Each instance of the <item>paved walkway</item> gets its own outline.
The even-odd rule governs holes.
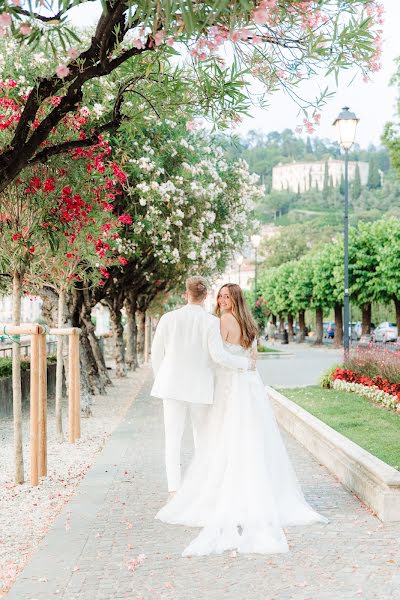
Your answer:
[[[333,365],[338,363],[342,360],[343,352],[334,348],[325,346],[318,347],[314,347],[308,344],[298,344],[291,342],[289,345],[275,344],[275,348],[282,353],[272,356],[265,353],[258,363],[258,368],[265,383],[275,387],[298,387],[318,384],[320,376],[325,371]]]
[[[58,518],[31,563],[27,566],[6,598],[10,600],[221,600],[290,600],[400,599],[399,543],[400,525],[383,525],[371,515],[300,446],[291,438],[285,437],[293,461],[308,500],[331,520],[328,525],[318,525],[288,529],[291,552],[284,555],[215,556],[198,558],[181,558],[181,552],[194,535],[192,530],[179,526],[169,526],[154,520],[155,514],[164,501],[166,494],[163,460],[163,434],[160,402],[148,397],[150,381],[146,383],[126,416],[81,484],[77,494]],[[185,443],[186,461],[191,451],[190,437],[187,431]]]

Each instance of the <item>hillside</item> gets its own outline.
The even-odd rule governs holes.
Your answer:
[[[338,143],[316,138],[309,138],[305,141],[294,134],[290,129],[280,132],[272,132],[268,134],[253,132],[226,147],[227,155],[232,158],[242,157],[248,162],[251,170],[259,175],[267,193],[257,208],[257,216],[262,223],[272,223],[283,226],[301,223],[306,224],[313,229],[325,228],[341,229],[344,187],[343,182],[337,187],[332,187],[332,182],[327,179],[322,190],[312,189],[303,193],[284,192],[271,191],[272,168],[280,163],[290,163],[294,161],[328,161],[329,157],[336,159],[342,159]],[[365,150],[356,145],[349,155],[351,161],[363,161],[369,164],[368,184],[363,187],[358,180],[350,185],[350,223],[355,224],[361,220],[376,220],[386,214],[400,217],[400,181],[398,175],[391,170],[388,153],[385,148],[371,146]]]

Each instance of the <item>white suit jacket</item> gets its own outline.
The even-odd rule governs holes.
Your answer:
[[[152,345],[151,354],[152,363],[155,379],[151,395],[160,398],[181,400],[193,403],[209,404],[213,403],[215,363],[227,368],[239,371],[248,371],[248,358],[231,354],[224,349],[220,331],[219,319],[208,313],[201,305],[187,304],[186,306],[163,315],[158,324]]]

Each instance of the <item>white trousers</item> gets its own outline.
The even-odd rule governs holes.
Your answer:
[[[198,442],[205,419],[211,405],[193,403],[171,399],[163,399],[165,437],[165,458],[168,488],[169,492],[175,491],[180,487],[181,479],[181,443],[185,425],[186,415],[189,410],[190,413],[193,431],[194,445],[196,450]]]

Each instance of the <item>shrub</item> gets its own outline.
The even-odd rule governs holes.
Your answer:
[[[12,358],[10,357],[4,357],[0,358],[0,378],[5,377],[10,377],[12,374]],[[22,359],[21,362],[21,370],[26,371],[24,370],[28,370],[30,365],[29,361]]]
[[[11,377],[12,375],[12,357],[0,357],[0,378]],[[24,371],[29,370],[30,366],[30,357],[22,357],[21,360],[21,370]],[[48,363],[56,363],[56,355],[48,355],[47,360]]]
[[[385,348],[377,348],[373,346],[369,346],[366,348],[358,348],[349,355],[348,359],[344,361],[343,368],[348,370],[360,376],[365,376],[371,379],[375,377],[381,377],[391,383],[400,383],[400,351],[391,351]]]
[[[328,369],[324,372],[320,378],[319,383],[320,387],[325,388],[332,388],[333,380],[333,375],[339,367],[339,365],[334,365]]]

